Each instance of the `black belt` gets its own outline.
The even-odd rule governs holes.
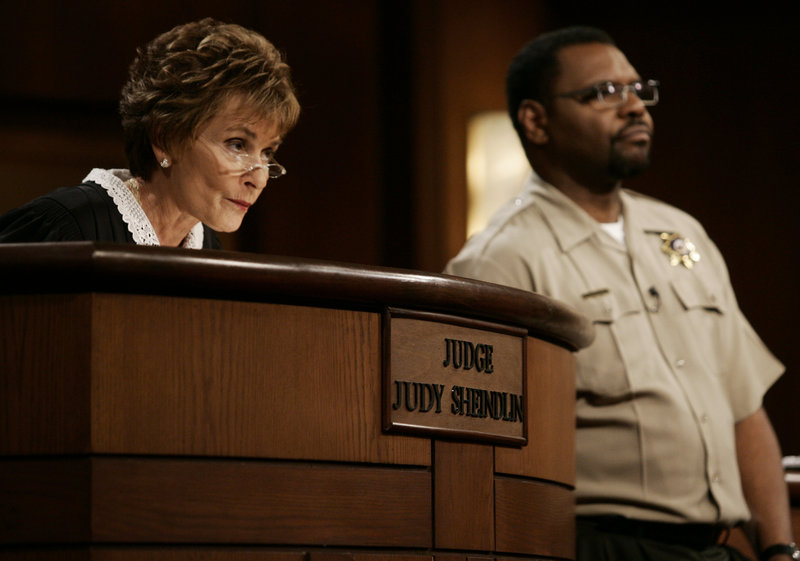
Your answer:
[[[643,539],[647,539],[675,545],[680,545],[697,550],[702,550],[718,543],[722,534],[728,531],[727,527],[715,524],[691,523],[674,523],[658,522],[632,519],[620,516],[579,516],[577,519],[579,523],[584,522],[591,524],[596,530]]]

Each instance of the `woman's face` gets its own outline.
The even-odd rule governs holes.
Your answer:
[[[196,138],[190,140],[174,154],[172,165],[165,171],[169,179],[171,195],[180,211],[197,219],[216,231],[231,232],[238,229],[247,210],[255,203],[268,181],[269,171],[266,165],[252,165],[268,163],[281,142],[276,123],[257,117],[242,104],[241,99],[236,97],[230,99],[214,117],[201,127]]]

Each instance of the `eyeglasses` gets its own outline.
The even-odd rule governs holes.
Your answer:
[[[230,154],[238,162],[242,169],[243,173],[248,173],[258,169],[266,169],[269,179],[276,179],[286,175],[287,171],[285,167],[276,161],[272,154],[267,154],[260,156],[253,156],[244,152],[243,154]]]
[[[203,136],[198,137],[212,147],[217,153],[222,154],[235,170],[236,173],[249,173],[257,169],[263,169],[267,171],[269,179],[276,179],[286,175],[287,171],[285,167],[275,160],[274,153],[263,153],[259,155],[253,155],[245,151],[241,144],[237,142],[234,144],[220,144]]]
[[[628,101],[628,92],[634,93],[642,102],[646,106],[652,106],[657,104],[659,100],[659,81],[655,80],[643,81],[639,80],[626,84],[622,84],[610,81],[592,85],[582,89],[554,95],[554,97],[572,98],[582,103],[586,103],[596,100],[603,106],[615,108],[620,107]]]

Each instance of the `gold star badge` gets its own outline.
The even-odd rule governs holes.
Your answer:
[[[671,267],[681,264],[688,269],[692,269],[695,263],[700,260],[700,255],[697,251],[695,245],[688,239],[677,234],[664,232],[659,234],[662,241],[661,249],[669,258]]]

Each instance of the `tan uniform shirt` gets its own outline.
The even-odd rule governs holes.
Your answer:
[[[534,175],[521,195],[497,213],[486,230],[472,238],[446,268],[447,273],[536,291],[569,304],[595,322],[596,340],[590,347],[577,353],[577,514],[618,514],[634,518],[665,521],[736,522],[750,517],[743,495],[735,452],[734,424],[758,410],[764,393],[783,371],[782,365],[771,355],[740,312],[721,255],[698,222],[684,212],[656,200],[627,191],[621,193],[627,248],[612,238],[590,216],[559,191]],[[682,264],[671,265],[670,256],[662,251],[661,233],[675,234],[694,243],[700,258],[691,269]]]

